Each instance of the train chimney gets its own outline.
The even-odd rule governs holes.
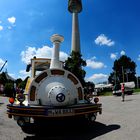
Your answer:
[[[53,48],[52,57],[51,61],[50,68],[61,68],[62,67],[60,62],[59,59],[59,51],[60,43],[64,41],[64,37],[60,35],[56,34],[55,34],[51,36],[51,39],[50,39],[53,44]]]

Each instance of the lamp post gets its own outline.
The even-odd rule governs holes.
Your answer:
[[[124,78],[124,70],[122,65],[122,70],[123,82],[121,86],[122,94],[122,101],[124,102],[125,95],[125,91]]]
[[[139,77],[140,76],[136,75],[137,83],[137,88],[139,88]]]
[[[122,65],[122,75],[123,81],[122,81],[124,84],[124,70]]]

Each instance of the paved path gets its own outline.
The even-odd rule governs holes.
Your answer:
[[[123,102],[121,101],[121,97],[113,97],[115,96],[103,97],[101,99],[102,104],[103,102],[103,113],[100,117],[99,115],[97,121],[98,121],[106,125],[106,127],[111,131],[109,131],[98,137],[94,139],[97,140],[140,140],[140,94],[136,95],[133,95],[125,96],[125,102]],[[102,128],[101,131],[103,130],[104,132],[104,128]]]
[[[97,122],[91,126],[90,127],[84,126],[75,127],[75,125],[71,123],[72,128],[68,127],[60,127],[62,128],[57,127],[52,129],[48,129],[44,128],[44,130],[39,130],[37,131],[41,133],[35,134],[25,134],[16,123],[13,119],[9,119],[7,116],[6,111],[6,104],[8,103],[8,99],[5,97],[0,97],[0,140],[37,140],[35,139],[42,140],[93,140],[91,139],[98,140],[140,140],[140,94],[138,95],[126,96],[126,98],[125,102],[121,102],[121,97],[107,96],[109,97],[100,97],[100,102],[102,102],[103,106],[103,114],[97,116]]]

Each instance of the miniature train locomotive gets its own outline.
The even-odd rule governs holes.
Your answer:
[[[34,122],[38,119],[47,119],[56,118],[58,119],[64,117],[62,118],[71,117],[81,117],[81,116],[88,119],[89,120],[94,121],[96,118],[97,113],[101,113],[102,111],[101,104],[97,102],[100,100],[96,97],[95,96],[94,102],[87,102],[84,97],[85,96],[83,88],[80,82],[76,76],[72,73],[69,71],[64,69],[63,66],[63,62],[59,61],[59,50],[60,42],[64,41],[63,40],[63,37],[57,34],[56,34],[51,37],[51,41],[53,42],[53,55],[51,59],[42,58],[38,58],[34,57],[31,61],[31,76],[28,80],[26,85],[25,92],[22,94],[18,94],[16,99],[15,100],[9,99],[10,103],[10,104],[7,105],[8,110],[7,111],[9,118],[14,118],[21,127],[23,127],[27,124],[30,124],[32,119]]]

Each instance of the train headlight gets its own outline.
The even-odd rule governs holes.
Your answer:
[[[64,102],[65,98],[65,95],[63,93],[59,93],[56,97],[56,100],[59,102]]]
[[[98,103],[99,102],[99,98],[97,97],[95,97],[94,100],[95,103]]]
[[[21,105],[25,100],[25,95],[20,93],[20,94],[17,95],[17,99],[20,103]]]
[[[9,101],[12,105],[13,104],[15,100],[13,99],[15,98],[11,97],[10,96]]]

